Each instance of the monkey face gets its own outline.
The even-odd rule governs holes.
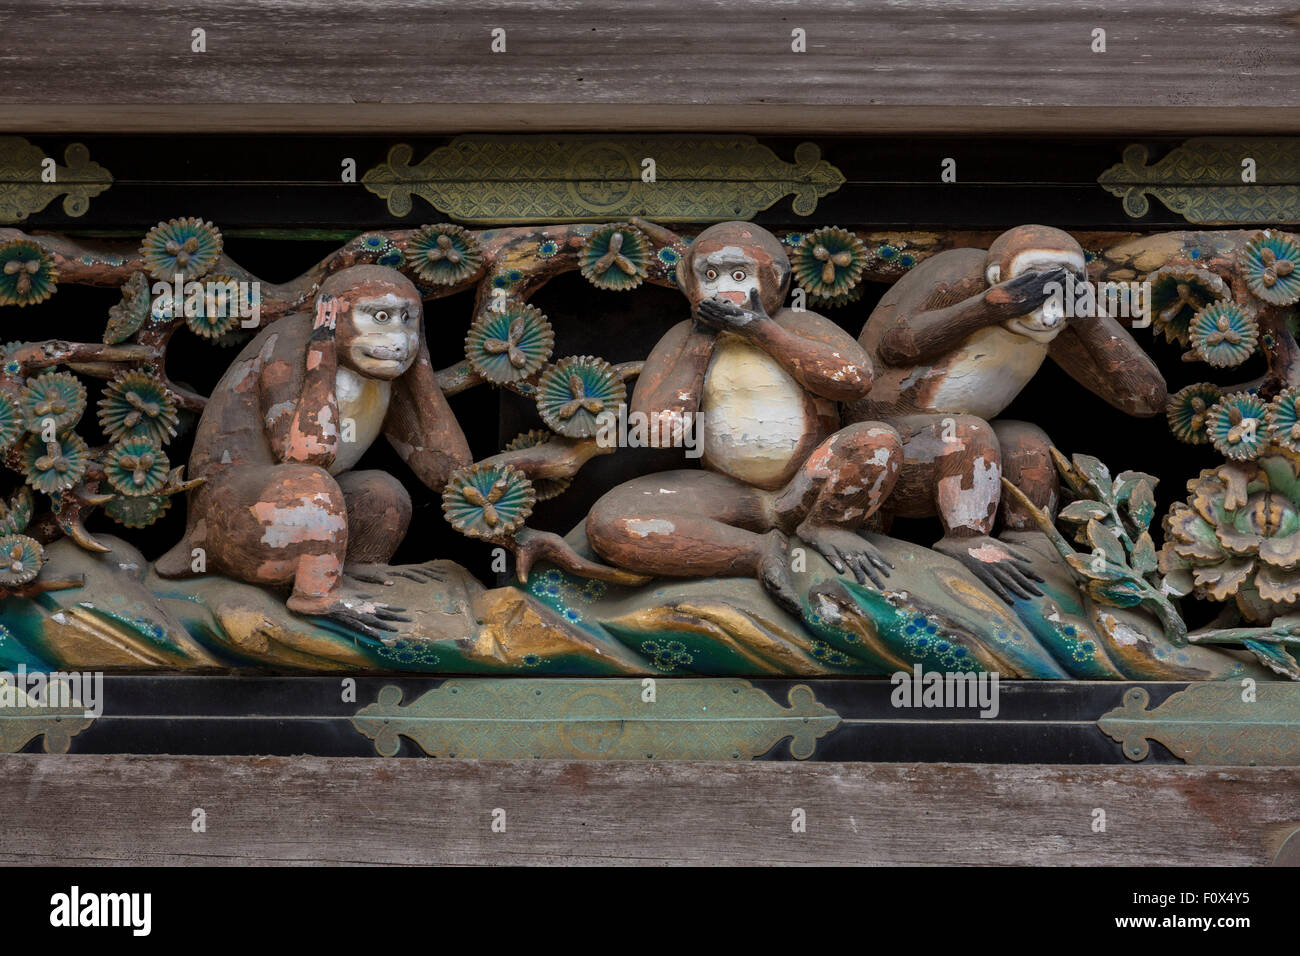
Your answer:
[[[701,300],[716,297],[723,298],[743,307],[748,307],[753,294],[759,291],[758,267],[756,261],[741,248],[734,246],[726,246],[718,250],[695,258],[692,263]]]
[[[1010,230],[998,238],[990,248],[986,268],[986,281],[993,285],[1033,272],[1046,272],[1062,268],[1077,281],[1086,281],[1085,258],[1082,249],[1074,239],[1063,231],[1048,227],[1029,225]],[[1051,342],[1065,326],[1065,296],[1073,294],[1068,282],[1053,294],[1049,295],[1030,312],[1008,319],[1001,324],[1006,330],[1045,344]]]
[[[700,233],[679,262],[677,276],[679,285],[693,306],[713,297],[721,297],[746,308],[750,307],[752,293],[757,292],[763,310],[770,315],[778,311],[784,302],[790,279],[790,264],[782,245],[769,231],[748,222],[728,222],[712,226]]]
[[[339,363],[366,377],[387,380],[395,379],[406,372],[414,362],[418,350],[421,309],[419,299],[390,292],[380,295],[364,295],[351,303],[351,308],[341,316],[336,331],[336,344]]]

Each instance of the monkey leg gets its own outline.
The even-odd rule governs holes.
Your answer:
[[[813,450],[797,473],[775,499],[774,508],[779,528],[790,530],[818,551],[838,573],[852,573],[861,584],[870,580],[879,588],[892,566],[857,532],[876,512],[894,487],[903,458],[902,439],[894,428],[879,422],[860,422],[832,434]]]
[[[399,611],[343,585],[343,568],[349,545],[347,502],[338,482],[322,467],[288,463],[279,465],[231,469],[210,479],[191,503],[191,523],[185,539],[172,553],[190,554],[200,548],[208,571],[222,573],[256,585],[293,587],[285,606],[296,613],[329,617],[376,638],[383,630],[395,630],[391,622],[408,620],[395,612]]]
[[[893,421],[903,439],[902,466],[891,500],[891,511],[902,517],[940,516],[946,538],[984,536],[991,534],[999,503],[1001,472],[998,441],[991,425],[979,417],[957,414],[916,414]]]
[[[311,613],[328,604],[340,577],[348,543],[346,505],[338,484],[323,468],[299,463],[231,469],[209,480],[191,502],[191,521],[186,540],[174,550],[187,556],[200,548],[207,569],[259,585],[274,586],[293,584],[289,608]]]
[[[893,488],[903,459],[901,438],[895,429],[883,423],[869,421],[850,425],[834,433],[815,448],[789,483],[778,494],[775,507],[781,525],[788,528],[807,524],[856,530],[877,510]]]
[[[667,577],[730,576],[753,574],[763,553],[763,537],[773,526],[769,505],[771,495],[726,476],[707,471],[681,470],[639,477],[619,485],[600,498],[592,508],[585,524],[589,543],[601,557],[619,566],[641,573]]]
[[[756,577],[779,603],[796,614],[800,607],[790,573],[786,534],[775,528],[774,495],[725,476],[707,471],[680,470],[635,478],[607,492],[592,508],[586,522],[587,541],[603,560],[635,573],[666,577]]]
[[[909,517],[939,515],[945,535],[932,547],[960,562],[1007,604],[1041,594],[1035,584],[1043,578],[1031,568],[1029,559],[991,537],[1001,498],[1001,459],[998,438],[991,425],[979,417],[953,414],[927,414],[902,417],[894,422],[904,440],[902,468],[891,503],[896,514]]]
[[[1003,477],[1023,492],[1033,505],[1055,518],[1060,498],[1059,476],[1050,452],[1051,442],[1044,430],[1030,423],[1008,420],[999,420],[992,423],[999,444]],[[1003,496],[999,508],[1000,527],[1008,531],[1034,531],[1038,528],[1031,514],[1017,501],[1008,495]]]
[[[335,478],[345,500],[347,520],[347,564],[388,564],[405,535],[413,513],[410,495],[400,481],[382,470],[344,472]]]

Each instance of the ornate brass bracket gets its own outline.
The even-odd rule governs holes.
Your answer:
[[[1137,219],[1149,212],[1149,193],[1193,224],[1230,225],[1289,224],[1300,220],[1300,138],[1247,138],[1201,137],[1190,139],[1150,166],[1146,147],[1136,143],[1125,148],[1122,162],[1104,171],[1096,180],[1105,190],[1122,199],[1126,214]],[[1243,180],[1243,160],[1250,160],[1251,181]]]
[[[810,216],[820,199],[837,190],[846,180],[842,172],[821,158],[820,148],[810,142],[801,143],[789,164],[750,136],[688,136],[654,135],[612,138],[578,135],[534,137],[475,135],[459,137],[414,165],[411,145],[395,144],[385,161],[363,174],[365,187],[385,200],[393,216],[407,216],[412,210],[412,196],[426,201],[440,213],[466,223],[591,222],[639,216],[662,222],[711,222],[748,219],[792,193],[794,213]]]
[[[839,714],[819,703],[808,685],[799,684],[789,690],[787,709],[747,681],[738,679],[662,679],[649,684],[643,680],[503,680],[451,680],[404,706],[399,686],[383,687],[376,703],[365,706],[351,719],[358,731],[374,740],[377,752],[389,757],[399,752],[399,735],[409,738],[430,755],[479,759],[526,759],[533,758],[667,760],[750,759],[766,752],[784,738],[790,738],[791,755],[802,760],[812,755],[816,741],[840,724]]]
[[[0,753],[16,753],[37,737],[44,735],[43,746],[46,753],[68,753],[72,738],[95,722],[77,707],[65,708],[54,708],[37,705],[21,688],[6,687],[0,679],[0,688],[6,696],[0,700]]]
[[[70,217],[78,217],[86,213],[91,198],[104,192],[110,187],[114,177],[105,168],[90,160],[88,149],[81,143],[70,144],[64,152],[65,166],[48,166],[44,152],[22,137],[4,135],[0,140],[0,223],[16,223],[41,210],[60,195],[64,195],[63,212]],[[45,181],[47,169],[53,181]]]
[[[1191,765],[1253,766],[1257,765],[1300,766],[1300,684],[1260,682],[1249,688],[1236,681],[1208,681],[1177,692],[1153,710],[1146,710],[1151,698],[1143,688],[1132,688],[1124,694],[1123,704],[1098,720],[1100,730],[1123,745],[1124,754],[1134,761],[1144,760],[1149,752],[1149,740],[1156,740]]]

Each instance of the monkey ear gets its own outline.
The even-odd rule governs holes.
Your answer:
[[[997,285],[1001,280],[1001,266],[997,263],[993,263],[986,268],[986,280],[989,285]]]

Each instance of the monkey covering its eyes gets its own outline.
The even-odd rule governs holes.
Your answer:
[[[1060,494],[1048,437],[1033,424],[990,420],[1007,408],[1049,355],[1073,378],[1117,408],[1140,417],[1163,412],[1167,389],[1159,370],[1125,328],[1111,316],[1066,318],[1058,297],[1068,278],[1086,279],[1084,251],[1067,232],[1029,224],[1006,231],[987,249],[952,249],[924,261],[890,288],[872,313],[858,339],[879,369],[870,396],[851,405],[850,419],[881,419],[896,427],[904,441],[901,476],[882,515],[911,517],[940,516],[945,534],[934,548],[964,563],[1007,603],[1039,594],[1038,577],[1024,558],[991,537],[998,515],[1006,531],[1035,530],[1031,514],[1000,494],[1003,475],[1037,507],[1054,514]]]
[[[293,587],[286,606],[297,613],[330,617],[373,636],[407,619],[394,609],[358,591],[355,582],[379,582],[388,574],[429,575],[425,570],[384,568],[403,538],[411,516],[411,498],[399,480],[383,471],[350,471],[381,432],[425,485],[441,491],[451,472],[471,461],[468,445],[437,383],[421,328],[422,302],[413,284],[395,269],[368,265],[344,269],[323,281],[314,312],[291,315],[265,328],[244,349],[215,388],[198,425],[188,473],[207,481],[190,493],[185,538],[156,563],[163,577],[183,577],[205,569],[261,585]]]

